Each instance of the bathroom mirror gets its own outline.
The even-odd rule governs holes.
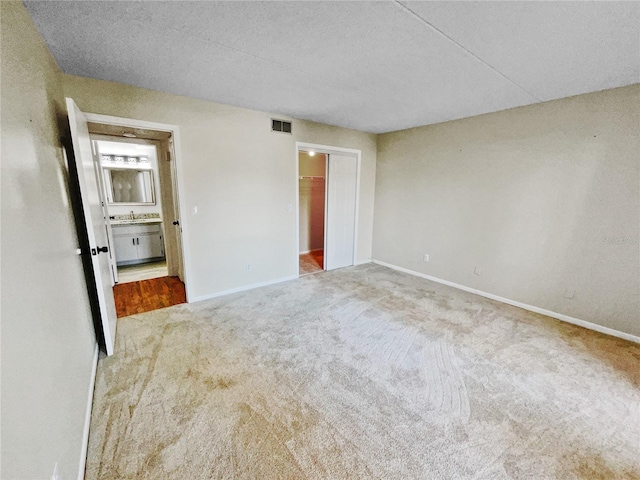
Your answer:
[[[155,205],[155,197],[153,177],[153,170],[147,170],[108,168],[103,169],[104,175],[105,191],[107,195],[107,200],[109,204],[124,205]]]

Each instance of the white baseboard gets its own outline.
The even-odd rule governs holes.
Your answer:
[[[395,265],[373,259],[374,263],[399,271],[452,287],[461,290],[475,294],[530,311],[544,315],[579,326],[602,333],[627,340],[636,343],[640,343],[640,337],[613,329],[607,327],[559,313],[505,298],[452,282]]]
[[[85,469],[88,450],[89,432],[90,428],[92,407],[95,383],[99,353],[99,348],[96,342],[94,350],[93,361],[89,387],[87,401],[85,416],[85,423],[83,431],[81,454],[78,473],[78,480],[83,480],[85,477]]]
[[[374,260],[370,259],[367,259],[363,260],[359,260],[354,263],[354,266],[356,266],[370,263]]]
[[[291,275],[293,276],[284,277],[259,283],[249,285],[210,294],[197,297],[189,302],[196,302],[214,298],[240,292],[254,289],[275,284],[284,282],[292,280],[299,278],[299,275]]]

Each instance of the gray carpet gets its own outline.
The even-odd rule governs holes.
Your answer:
[[[87,479],[503,479],[640,478],[640,346],[374,265],[370,264],[302,277],[294,281],[189,305],[182,305],[119,319],[116,355],[99,360],[87,466]]]

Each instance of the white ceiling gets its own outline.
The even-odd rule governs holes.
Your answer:
[[[64,73],[97,78],[376,133],[435,123],[640,82],[640,2],[260,2],[163,2],[25,1],[27,7]]]

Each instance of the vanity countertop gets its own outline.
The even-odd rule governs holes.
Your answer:
[[[134,219],[115,219],[111,220],[111,225],[117,226],[118,225],[126,225],[149,224],[157,224],[162,223],[162,219],[158,218],[138,218]]]

